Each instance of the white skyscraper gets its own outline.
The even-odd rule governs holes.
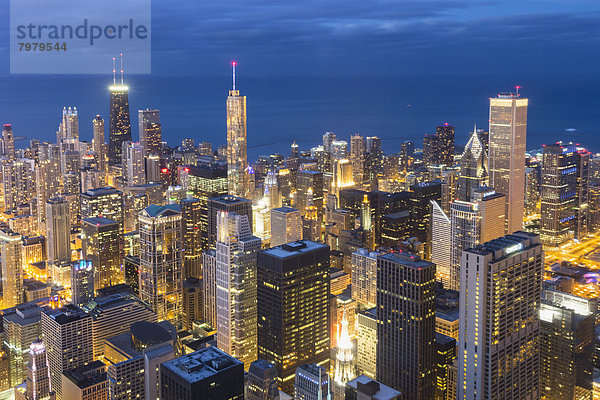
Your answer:
[[[299,210],[289,207],[279,207],[271,210],[271,247],[274,247],[296,241],[302,239],[302,222],[300,212]]]
[[[21,235],[18,234],[8,229],[0,230],[0,248],[2,256],[1,261],[2,266],[1,270],[3,294],[3,307],[6,308],[14,307],[23,302],[23,271],[22,258]]]
[[[48,200],[45,205],[46,209],[46,229],[47,235],[46,239],[47,253],[47,258],[50,265],[54,282],[62,284],[60,274],[54,272],[59,265],[65,263],[70,263],[71,259],[71,247],[70,234],[71,228],[69,210],[69,204],[64,197],[55,197]]]
[[[524,232],[516,232],[477,246],[463,252],[461,261],[458,356],[458,387],[457,400],[520,399],[540,399],[540,312],[542,277],[544,258],[539,236]]]
[[[451,238],[452,227],[451,220],[438,203],[437,201],[431,201],[432,209],[431,219],[432,227],[431,252],[431,260],[436,266],[436,280],[442,282],[445,288],[450,288],[451,264],[451,255],[452,251]]]
[[[353,344],[350,337],[348,327],[349,323],[347,317],[346,312],[344,307],[339,337],[337,338],[334,378],[334,400],[344,400],[345,396],[345,384],[356,377],[355,370],[355,362],[353,352]]]
[[[229,91],[229,95],[227,99],[227,153],[229,194],[248,199],[250,190],[249,175],[247,169],[249,165],[247,158],[247,136],[246,113],[246,96],[241,96],[235,86],[235,72],[236,62],[233,62],[233,88]]]
[[[380,253],[376,252],[370,252],[366,249],[359,249],[351,254],[351,272],[352,286],[351,297],[358,302],[367,307],[373,307],[376,305],[377,275],[377,258]]]
[[[238,215],[234,213],[219,212],[217,218],[216,267],[216,292],[217,346],[224,351],[248,365],[257,359],[257,300],[256,252],[261,248],[261,240],[252,234],[247,216]]]
[[[35,339],[30,346],[28,360],[27,371],[26,390],[27,400],[41,400],[50,399],[51,388],[50,381],[50,373],[46,349],[45,345],[41,339]]]
[[[75,139],[79,140],[79,132],[78,113],[76,108],[64,107],[62,114],[62,120],[59,126],[57,134],[57,143],[61,143],[65,139]]]
[[[122,166],[123,164],[123,175],[127,186],[136,186],[146,184],[144,149],[141,143],[131,142],[128,141],[123,143],[122,155],[123,159]]]
[[[528,99],[520,98],[518,94],[500,94],[495,98],[490,98],[489,133],[489,155],[488,159],[489,185],[505,195],[505,233],[509,234],[522,229],[524,212],[525,162]]]

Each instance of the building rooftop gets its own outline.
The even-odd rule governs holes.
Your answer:
[[[63,375],[77,385],[80,389],[84,389],[90,387],[107,380],[107,376],[105,371],[106,365],[99,359],[88,364],[63,372]]]
[[[415,268],[427,268],[435,264],[424,260],[422,260],[419,256],[408,253],[401,252],[399,253],[395,252],[381,255],[378,258],[387,260],[401,264],[407,266]]]
[[[371,319],[376,320],[377,318],[377,308],[375,307],[359,312],[361,314]]]
[[[98,217],[94,217],[90,218],[87,218],[81,219],[81,222],[84,223],[91,225],[94,225],[98,227],[105,226],[116,225],[119,223],[116,221],[108,218]]]
[[[248,373],[261,379],[269,378],[273,378],[277,377],[277,373],[276,366],[267,361],[263,359],[258,359],[250,364],[249,368]]]
[[[280,207],[272,209],[272,211],[274,211],[282,213],[286,213],[299,212],[299,210],[291,207],[285,206],[281,207]]]
[[[96,290],[97,297],[107,297],[116,294],[133,294],[133,289],[128,285],[124,283],[110,286],[100,289]]]
[[[81,308],[71,304],[69,304],[57,309],[45,309],[44,313],[61,325],[66,324],[77,321],[84,318],[88,317],[88,314]]]
[[[266,255],[277,258],[282,259],[297,257],[302,254],[305,254],[313,251],[319,249],[329,248],[329,246],[319,243],[311,241],[305,240],[301,240],[292,242],[279,246],[263,250],[261,252]]]
[[[370,378],[364,375],[361,375],[345,384],[360,393],[364,393],[374,400],[392,400],[401,398],[402,393],[392,388]]]
[[[181,214],[181,209],[179,205],[173,204],[168,205],[162,205],[164,206],[156,205],[151,205],[147,207],[143,210],[149,217],[154,218],[173,215],[177,214]]]
[[[230,204],[243,203],[250,202],[250,200],[248,199],[243,198],[231,195],[227,195],[223,196],[215,197],[209,199],[209,201],[214,202],[216,202],[226,204]]]
[[[498,261],[517,252],[539,245],[540,243],[539,235],[533,233],[521,231],[518,231],[511,234],[487,242],[466,250],[468,252],[480,255],[484,255],[493,254],[493,260]]]
[[[22,326],[40,322],[42,309],[39,305],[34,302],[22,304],[21,305],[0,311],[0,313],[5,321],[18,324]]]
[[[106,187],[91,189],[81,194],[83,195],[81,196],[90,197],[104,196],[107,195],[118,194],[122,193],[122,192],[113,187],[109,186],[106,186]]]
[[[203,380],[224,370],[238,366],[242,368],[243,364],[242,362],[215,347],[211,346],[163,363],[161,367],[167,369],[189,383],[193,383]]]

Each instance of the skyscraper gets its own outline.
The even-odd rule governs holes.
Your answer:
[[[177,326],[181,323],[183,248],[181,226],[181,208],[176,205],[169,205],[165,206],[151,205],[139,213],[140,249],[140,273],[139,278],[140,286],[139,290],[141,299],[151,305],[152,310],[157,314],[159,321],[167,320]]]
[[[485,183],[487,176],[488,159],[484,143],[482,143],[475,127],[473,132],[462,154],[460,161],[460,172],[458,186],[458,200],[467,201],[471,201],[471,189],[481,186]]]
[[[50,394],[52,390],[50,382],[50,373],[47,355],[46,348],[42,340],[37,337],[31,344],[29,351],[28,360],[26,386],[26,394],[28,400],[38,400],[50,399]]]
[[[524,190],[526,138],[528,99],[522,98],[517,94],[503,93],[494,98],[490,98],[488,171],[489,175],[489,185],[505,195],[505,233],[509,234],[522,229],[524,212]]]
[[[423,162],[427,165],[431,165],[440,164],[448,166],[452,166],[454,163],[454,144],[455,128],[447,123],[436,127],[436,132],[433,134],[426,134],[423,141]]]
[[[106,172],[108,167],[107,162],[107,147],[105,141],[105,132],[104,121],[99,114],[92,120],[93,130],[92,149],[97,160],[98,166],[98,171]]]
[[[94,272],[94,286],[95,290],[118,284],[124,282],[124,274],[122,269],[123,247],[124,246],[122,232],[118,223],[112,219],[98,217],[94,218],[85,218],[81,220],[82,228],[81,232],[82,252],[84,258],[91,261]]]
[[[324,180],[323,173],[318,171],[304,170],[298,171],[297,178],[297,187],[295,208],[299,209],[302,216],[305,216],[308,203],[309,191],[311,192],[313,204],[316,208],[319,220],[322,221],[323,212],[324,190]]]
[[[134,142],[127,141],[123,143],[122,155],[123,159],[122,166],[125,186],[135,186],[144,185],[146,181],[144,149],[142,144]]]
[[[331,395],[332,387],[327,370],[318,364],[313,363],[311,364],[304,364],[298,367],[295,374],[294,391],[294,399],[311,400],[331,400]]]
[[[258,336],[258,357],[274,363],[277,368],[280,388],[288,394],[292,393],[294,374],[297,367],[306,362],[313,362],[327,368],[329,364],[330,341],[329,334],[329,246],[304,240],[264,250],[258,252],[257,262]]]
[[[357,313],[357,366],[358,374],[363,374],[371,378],[375,379],[377,372],[377,308],[376,307]]]
[[[29,203],[34,198],[35,192],[35,184],[34,180],[35,172],[35,164],[33,159],[21,158],[2,164],[2,173],[5,207],[5,211],[9,212],[16,213],[18,206]]]
[[[352,298],[366,307],[374,307],[376,303],[377,275],[377,262],[378,252],[370,252],[366,249],[361,248],[351,254],[351,259],[352,267],[351,271],[352,287]]]
[[[187,399],[191,400],[212,399],[219,399],[242,400],[244,396],[244,378],[243,365],[240,361],[218,349],[211,346],[160,364],[160,399],[169,400],[176,400]]]
[[[452,271],[452,225],[451,220],[447,213],[443,210],[437,201],[431,201],[432,209],[431,220],[432,227],[431,250],[431,260],[436,266],[436,279],[443,284],[445,288],[450,288]]]
[[[51,388],[56,392],[57,400],[68,400],[62,396],[62,372],[69,370],[93,361],[92,330],[92,317],[87,314],[79,307],[72,305],[68,305],[57,309],[46,309],[41,315],[43,342],[46,348],[50,369]]]
[[[250,194],[250,189],[247,153],[246,101],[246,96],[241,96],[235,86],[235,72],[236,62],[232,62],[233,72],[233,88],[229,91],[229,95],[227,99],[227,151],[229,194],[244,198],[249,198]]]
[[[184,278],[191,277],[202,277],[201,267],[202,241],[202,204],[201,200],[193,197],[189,192],[186,199],[181,200],[180,205],[182,212],[182,223],[184,255]]]
[[[79,128],[78,113],[76,108],[64,107],[62,113],[62,119],[57,132],[57,143],[61,144],[64,139],[74,139],[79,140]]]
[[[125,224],[124,223],[123,194],[124,193],[110,186],[101,188],[93,189],[81,194],[81,219],[98,217],[111,219],[119,223],[122,231]]]
[[[378,256],[377,279],[377,379],[383,383],[402,392],[408,398],[418,400],[429,400],[433,398],[434,388],[434,351],[435,329],[435,264],[420,259],[419,257],[404,253],[392,253]]]
[[[10,160],[15,160],[15,148],[14,135],[11,124],[4,124],[2,132],[1,151],[2,155]]]
[[[589,153],[579,149],[573,144],[556,143],[544,146],[543,152],[541,188],[541,223],[540,230],[542,245],[550,247],[556,247],[573,238],[581,239],[587,232],[588,219],[587,210],[588,206],[587,189],[589,170]]]
[[[45,235],[46,231],[46,209],[45,204],[48,199],[59,195],[60,191],[60,148],[58,145],[45,142],[39,145],[38,156],[38,163],[36,167],[35,182],[35,192],[37,208],[38,228],[40,233]]]
[[[113,85],[109,86],[110,96],[109,140],[108,157],[110,165],[115,165],[121,163],[122,147],[123,142],[132,140],[131,134],[130,113],[128,97],[128,86],[123,84],[122,69],[121,72],[121,83],[117,84],[113,80]]]
[[[334,393],[334,400],[344,400],[345,396],[345,384],[356,377],[355,368],[355,362],[353,352],[353,344],[350,337],[348,327],[348,319],[344,308],[341,324],[340,334],[337,340],[336,351],[334,375],[333,377],[334,381],[333,385]]]
[[[14,232],[9,229],[2,229],[0,232],[0,249],[2,256],[1,264],[3,281],[2,286],[3,294],[2,298],[4,307],[7,308],[14,307],[23,302],[23,270],[21,244],[21,235]]]
[[[144,156],[152,154],[160,156],[162,155],[162,142],[161,127],[158,109],[148,109],[142,110],[138,110],[139,130],[139,140],[143,148]]]
[[[277,370],[274,365],[262,359],[258,359],[250,364],[248,371],[248,382],[245,397],[246,400],[278,400],[280,399],[277,381]]]
[[[82,306],[87,304],[94,298],[94,271],[91,260],[80,260],[72,263],[71,274],[72,303],[78,306]]]
[[[69,205],[64,197],[55,197],[48,200],[45,205],[46,209],[46,231],[47,255],[48,263],[53,264],[58,264],[62,262],[71,262],[71,244],[70,237],[71,229],[69,213]]]
[[[350,147],[351,145],[350,154],[350,159],[352,167],[353,180],[356,188],[361,188],[364,182],[365,160],[365,145],[364,138],[357,133],[356,133],[351,136]]]
[[[302,239],[302,222],[299,210],[289,207],[280,207],[271,210],[271,247],[275,247],[284,244]]]
[[[461,263],[458,356],[458,390],[457,399],[465,400],[486,399],[540,399],[540,346],[539,317],[544,256],[539,236],[523,232],[516,232],[463,251]]]
[[[229,195],[219,197],[209,198],[207,202],[208,224],[207,228],[208,236],[208,248],[215,248],[215,246],[218,234],[217,225],[217,218],[220,211],[224,211],[228,213],[233,213],[247,216],[251,227],[253,226],[252,221],[252,204],[251,200]]]
[[[253,235],[247,217],[221,211],[217,217],[218,235],[216,246],[216,263],[217,347],[236,358],[248,366],[257,359],[257,348],[256,269],[256,253],[261,247],[261,240]]]

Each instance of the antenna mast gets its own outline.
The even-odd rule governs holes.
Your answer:
[[[519,89],[522,87],[520,86],[515,86],[516,90],[516,95],[519,96]]]
[[[122,86],[124,82],[123,81],[123,53],[120,53],[120,64],[121,80],[121,84]]]
[[[115,57],[112,58],[113,68],[113,85],[117,84],[116,83],[116,70],[115,61]]]
[[[233,85],[233,91],[235,91],[236,83],[236,61],[233,61],[232,64],[232,69],[233,73],[232,77]]]

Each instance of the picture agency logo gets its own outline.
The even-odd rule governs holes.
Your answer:
[[[16,74],[110,74],[112,58],[115,54],[125,53],[127,57],[127,73],[138,74],[149,74],[151,70],[151,0],[104,0],[100,2],[92,0],[10,0],[10,73]]]

